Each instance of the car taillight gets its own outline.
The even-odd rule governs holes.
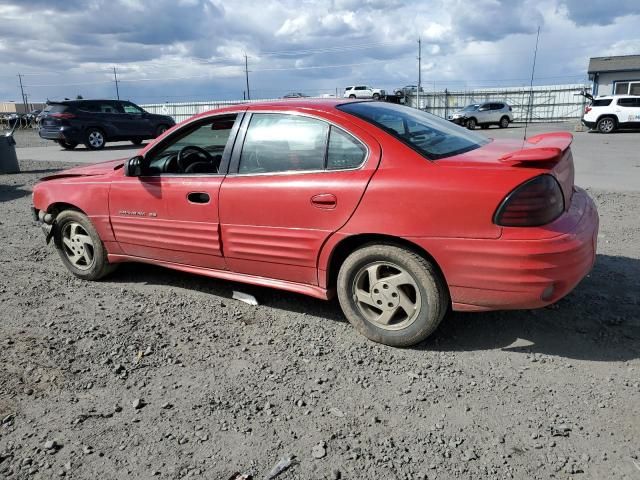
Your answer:
[[[54,113],[50,115],[50,116],[54,118],[65,119],[70,119],[75,118],[75,115],[71,113]]]
[[[592,109],[592,107],[588,106],[586,106],[585,109],[584,113],[585,115],[589,113]]]
[[[543,174],[523,183],[506,196],[498,208],[494,216],[494,221],[497,225],[513,227],[538,226],[548,224],[560,216],[564,210],[564,197],[560,186],[555,178],[548,174]]]

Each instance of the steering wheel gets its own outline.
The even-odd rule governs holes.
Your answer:
[[[185,173],[189,173],[187,170],[193,165],[197,163],[213,163],[213,158],[209,152],[204,149],[200,147],[191,145],[187,145],[180,150],[177,156],[177,163],[180,170]],[[205,161],[197,161],[190,163],[187,162],[187,158],[191,155],[185,154],[190,150],[194,152],[200,157],[204,155]]]

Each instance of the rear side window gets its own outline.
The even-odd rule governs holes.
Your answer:
[[[608,106],[611,104],[612,100],[613,99],[595,99],[594,101],[593,99],[591,106],[595,107],[599,107]]]
[[[361,165],[365,159],[367,151],[365,147],[353,137],[337,128],[332,126],[330,130],[329,142],[327,152],[327,170],[335,170],[355,168]]]
[[[142,114],[143,112],[140,108],[133,104],[129,102],[122,102],[121,106],[124,110],[124,113],[133,114]]]
[[[294,115],[282,114],[253,114],[250,121],[240,157],[239,173],[244,174],[271,173],[293,171],[323,170],[329,125],[319,120]]]
[[[622,98],[618,99],[617,104],[622,107],[640,107],[640,97],[638,98]]]

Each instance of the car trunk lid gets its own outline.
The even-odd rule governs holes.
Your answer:
[[[438,160],[437,163],[463,167],[478,167],[502,169],[507,168],[531,168],[554,175],[562,189],[567,210],[570,205],[574,184],[574,166],[570,146],[574,137],[568,132],[553,132],[537,135],[529,138],[525,141],[511,140],[494,140],[478,149],[458,155]]]

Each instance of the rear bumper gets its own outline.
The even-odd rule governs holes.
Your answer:
[[[587,127],[591,129],[595,128],[596,124],[596,122],[588,121],[583,118],[584,119],[581,119],[582,124],[583,124]]]
[[[44,139],[51,140],[63,140],[68,142],[77,143],[82,143],[81,132],[75,128],[62,126],[63,127],[41,127],[38,132],[40,137]]]
[[[583,190],[578,189],[573,196],[571,209],[563,215],[567,217],[559,224],[572,226],[565,231],[550,229],[553,235],[548,238],[531,240],[501,238],[493,240],[451,239],[431,250],[425,243],[425,248],[432,253],[442,269],[449,287],[454,310],[463,311],[476,311],[538,308],[554,303],[569,293],[592,269],[595,259],[599,220],[595,204]]]

